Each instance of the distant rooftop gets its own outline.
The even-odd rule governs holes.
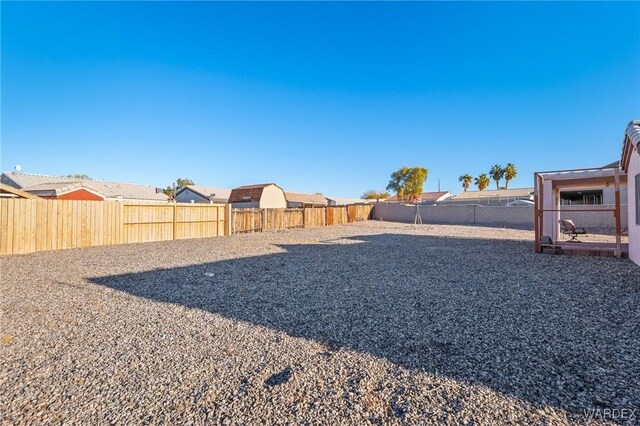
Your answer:
[[[211,198],[228,199],[231,193],[231,189],[212,187],[197,185],[188,185],[181,188],[177,192],[178,194],[187,188],[203,197],[207,198]]]
[[[463,192],[453,197],[452,201],[471,199],[475,200],[483,198],[504,198],[525,197],[529,197],[534,192],[534,188],[515,188],[511,189],[491,190],[486,189],[482,191],[469,191]]]
[[[288,202],[293,202],[305,204],[313,204],[326,205],[327,201],[325,197],[321,194],[297,193],[289,192],[285,192],[285,196]]]
[[[420,202],[436,202],[447,195],[451,193],[447,191],[441,191],[439,192],[423,192],[420,196]],[[397,195],[394,195],[386,199],[386,201],[394,202],[398,201]]]
[[[32,190],[36,191],[40,190],[55,191],[59,191],[74,186],[82,186],[102,194],[107,198],[113,198],[130,199],[150,201],[167,201],[167,196],[161,192],[157,192],[156,188],[152,186],[138,184],[114,182],[89,179],[83,179],[34,174],[15,172],[4,172],[0,177],[0,182],[28,192]]]

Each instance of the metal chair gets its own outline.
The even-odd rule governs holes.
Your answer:
[[[562,228],[562,233],[566,235],[570,235],[571,239],[566,242],[582,242],[576,238],[579,235],[586,235],[587,231],[583,228],[576,227],[572,220],[558,220]]]

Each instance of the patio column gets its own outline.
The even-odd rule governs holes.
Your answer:
[[[554,243],[557,241],[557,219],[556,221],[557,212],[553,211],[558,209],[555,201],[554,192],[554,181],[544,179],[542,185],[542,203],[543,209],[548,210],[543,212],[542,231],[542,235],[550,237]]]
[[[621,241],[621,216],[620,183],[620,172],[619,168],[616,168],[615,173],[615,213],[614,211],[615,219],[616,241],[616,248],[614,254],[618,258],[622,256]]]

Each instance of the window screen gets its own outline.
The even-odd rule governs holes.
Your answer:
[[[588,205],[601,204],[603,203],[602,196],[603,190],[585,190],[583,191],[563,191],[560,193],[562,205]]]

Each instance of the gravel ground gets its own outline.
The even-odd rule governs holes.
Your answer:
[[[218,238],[47,252],[2,258],[0,353],[0,414],[3,424],[73,423],[78,424],[476,424],[563,424],[638,423],[640,419],[640,269],[628,260],[533,254],[531,231],[463,226],[414,225],[368,222],[345,226]]]

